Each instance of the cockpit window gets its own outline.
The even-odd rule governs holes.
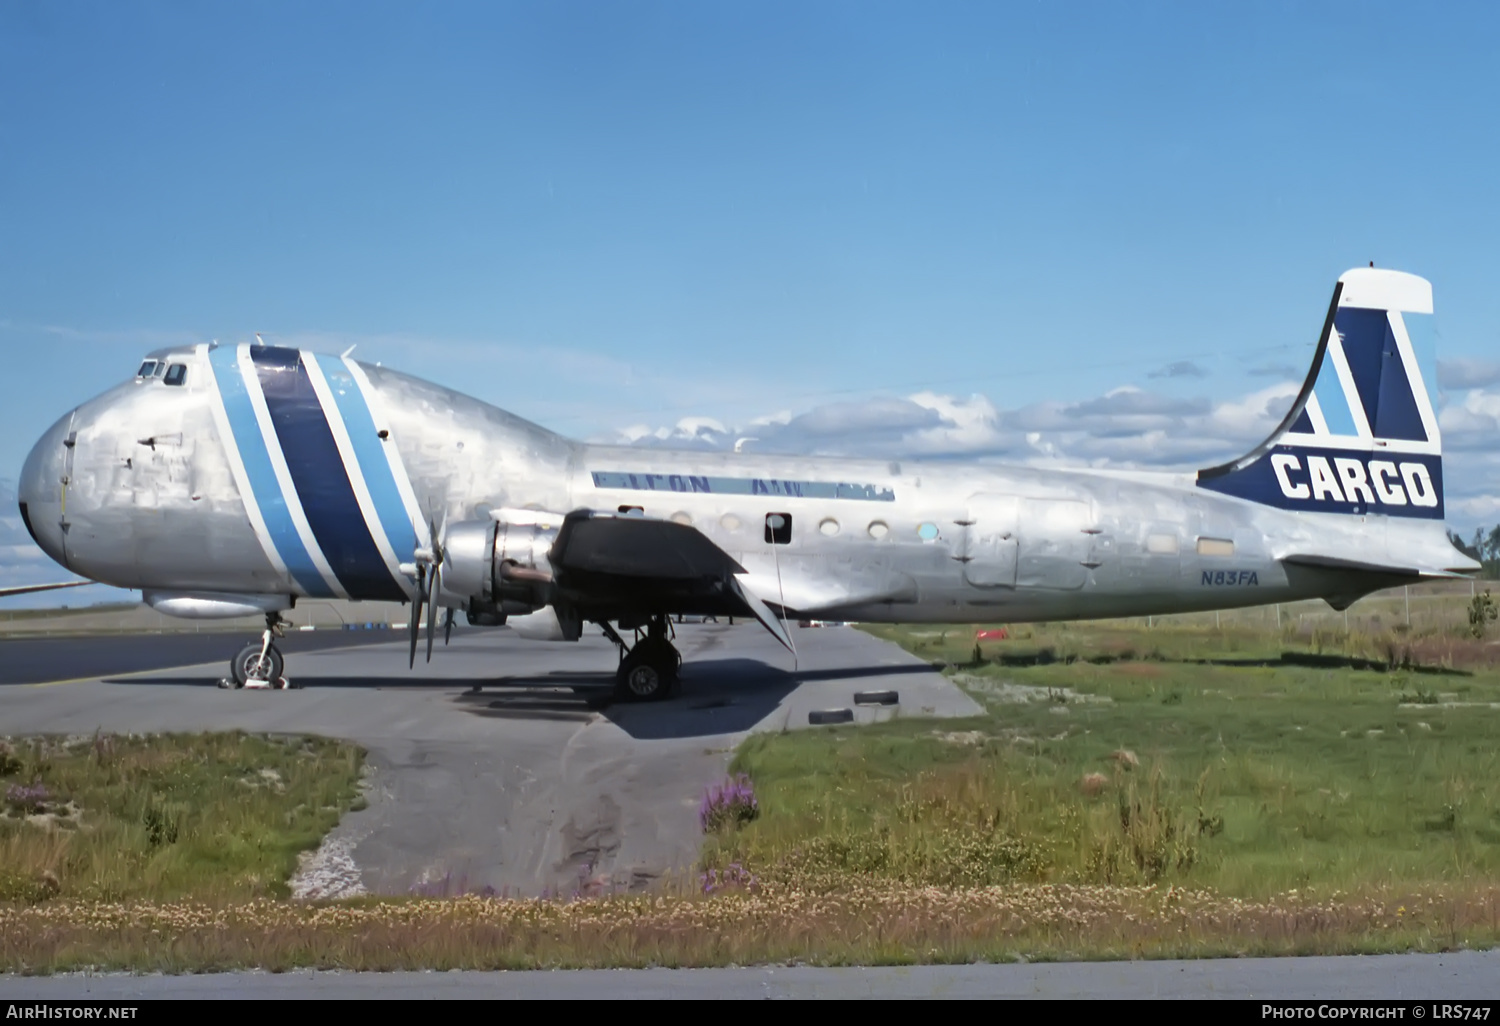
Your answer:
[[[165,361],[158,361],[154,371],[154,376],[160,378],[165,374],[168,366]]]
[[[164,377],[164,384],[172,386],[179,386],[184,384],[187,370],[186,365],[178,363],[170,365]]]
[[[153,360],[148,360],[143,363],[138,371],[137,377],[146,378],[152,376],[158,363]]]

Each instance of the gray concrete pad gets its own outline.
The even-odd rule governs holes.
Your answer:
[[[807,728],[811,709],[851,707],[857,690],[895,689],[899,706],[856,708],[858,723],[896,716],[968,716],[982,711],[951,682],[897,647],[847,627],[795,629],[796,662],[758,624],[679,626],[678,645],[684,656],[681,692],[669,701],[636,705],[611,701],[615,647],[598,635],[573,644],[529,642],[504,629],[462,632],[411,671],[404,640],[289,656],[287,671],[301,691],[218,690],[224,662],[54,685],[0,688],[0,730],[7,734],[223,730],[314,734],[357,741],[370,752],[369,806],[346,816],[293,883],[302,895],[481,891],[527,895],[643,889],[668,874],[691,872],[701,839],[696,809],[705,788],[723,778],[735,746],[753,731]]]
[[[1225,999],[1263,1002],[1328,1001],[1450,1003],[1447,1015],[1427,1004],[1419,1016],[1409,1007],[1401,1019],[1462,1017],[1450,1004],[1487,1005],[1493,1001],[1500,975],[1500,951],[1440,954],[1252,959],[887,967],[747,967],[743,968],[492,972],[419,972],[359,973],[302,971],[282,973],[245,972],[188,976],[66,975],[43,977],[0,976],[0,1000],[261,999],[470,999],[503,998],[611,1000],[627,999],[908,998],[1138,999]]]

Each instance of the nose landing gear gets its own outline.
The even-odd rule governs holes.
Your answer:
[[[681,655],[669,639],[670,625],[665,616],[655,616],[648,622],[646,637],[642,638],[638,635],[635,645],[629,647],[607,623],[600,624],[606,635],[620,646],[622,655],[616,674],[615,696],[620,700],[637,702],[663,699],[675,693],[679,684],[678,675],[682,661]]]
[[[285,637],[284,623],[279,612],[268,612],[266,616],[266,627],[260,641],[248,644],[235,655],[230,664],[231,676],[219,681],[220,689],[274,689],[287,690],[293,687],[283,675],[285,658],[273,642],[273,638]]]

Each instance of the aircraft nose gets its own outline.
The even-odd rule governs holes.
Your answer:
[[[67,563],[64,543],[65,499],[68,450],[74,439],[69,435],[72,418],[70,414],[52,426],[32,449],[24,463],[18,486],[18,504],[23,521],[36,544],[51,558],[66,567]]]

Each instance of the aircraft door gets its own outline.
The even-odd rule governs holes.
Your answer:
[[[1018,533],[1018,499],[1012,495],[976,494],[969,501],[961,557],[963,561],[965,581],[972,586],[988,588],[999,587],[1015,588],[1017,579]]]
[[[1090,560],[1103,555],[1094,551],[1100,543],[1092,532],[1093,522],[1089,504],[1079,500],[1027,498],[1021,502],[1020,545],[1017,576],[1018,586],[1066,590],[1079,589],[1087,582]]]

